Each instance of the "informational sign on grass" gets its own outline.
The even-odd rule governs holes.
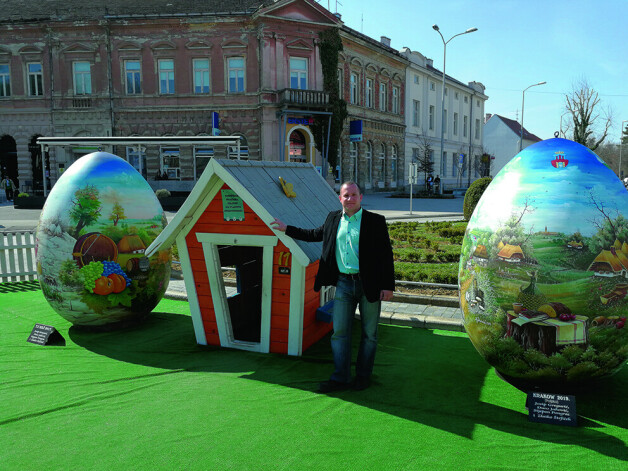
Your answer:
[[[42,324],[37,323],[33,328],[32,332],[27,340],[28,342],[40,345],[58,345],[65,346],[65,339],[54,327]]]
[[[221,190],[222,195],[223,209],[223,216],[225,221],[245,221],[245,216],[243,206],[243,200],[231,189]]]
[[[529,412],[529,420],[535,422],[571,426],[577,426],[576,402],[575,396],[537,392],[528,393],[527,404]]]

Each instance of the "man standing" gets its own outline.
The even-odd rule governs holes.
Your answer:
[[[319,392],[325,393],[343,390],[352,387],[356,390],[366,389],[370,384],[377,344],[377,329],[382,301],[392,300],[394,285],[394,271],[392,249],[384,217],[361,208],[362,195],[356,182],[346,182],[341,186],[339,198],[343,209],[330,212],[323,225],[315,229],[305,229],[289,226],[277,219],[272,222],[273,228],[284,232],[292,238],[312,242],[323,242],[322,252],[314,286],[316,292],[323,286],[336,285],[333,313],[333,332],[331,343],[335,369],[329,380],[320,384]],[[351,382],[351,332],[356,306],[360,308],[362,333],[356,365],[356,378]]]
[[[6,197],[8,201],[13,201],[14,197],[15,185],[15,183],[7,176],[3,178],[2,179],[0,183],[0,187],[5,190]]]

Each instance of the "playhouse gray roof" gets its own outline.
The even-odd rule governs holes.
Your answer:
[[[227,160],[217,160],[217,162],[250,192],[255,199],[272,216],[280,219],[287,224],[304,228],[315,228],[321,226],[329,212],[337,209],[341,209],[341,205],[335,192],[311,164],[286,162]],[[322,243],[295,241],[313,263],[321,257]],[[287,183],[291,183],[297,196],[292,199],[286,196],[279,182],[279,177],[283,178]]]
[[[170,223],[146,251],[148,256],[163,246],[170,246],[181,231],[191,231],[193,222],[204,209],[201,205],[210,188],[220,179],[234,190],[251,209],[268,225],[275,217],[290,225],[305,228],[315,228],[322,225],[330,211],[342,208],[335,192],[311,164],[286,162],[232,160],[212,159],[197,182],[190,195]],[[319,259],[322,251],[322,243],[303,242],[292,239],[281,232],[275,231],[280,240],[292,250],[296,249],[302,252],[300,259],[307,258],[311,264]],[[279,181],[279,176],[292,185],[297,197],[291,198],[286,196]]]

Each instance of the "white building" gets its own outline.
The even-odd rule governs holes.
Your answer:
[[[406,71],[405,118],[406,122],[405,152],[406,162],[410,162],[429,146],[434,164],[433,177],[440,176],[443,189],[466,187],[480,176],[478,164],[483,153],[483,141],[482,128],[485,101],[489,98],[484,94],[485,88],[480,82],[471,82],[466,85],[446,75],[445,88],[445,123],[443,148],[441,156],[441,108],[443,73],[433,67],[433,60],[427,58],[418,52],[403,47],[400,54],[411,62]],[[458,165],[462,158],[463,166]]]
[[[494,158],[490,171],[490,175],[495,176],[519,151],[519,142],[521,135],[521,126],[519,122],[504,117],[496,114],[487,114],[484,126],[484,150]],[[522,149],[530,145],[543,140],[528,131],[523,127],[523,134]]]

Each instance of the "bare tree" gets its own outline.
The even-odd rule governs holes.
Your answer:
[[[473,170],[482,177],[487,177],[492,175],[494,164],[494,156],[492,156],[484,149],[483,152],[479,159],[474,159],[473,164]]]
[[[594,150],[606,139],[612,120],[610,109],[606,109],[600,114],[599,110],[601,106],[599,95],[589,84],[586,79],[582,79],[578,84],[574,85],[571,93],[565,95],[566,103],[566,110],[571,114],[573,123],[573,140]],[[599,129],[603,129],[600,134]]]
[[[424,177],[427,186],[427,176],[433,173],[434,169],[433,152],[430,141],[425,135],[420,135],[419,140],[418,147],[416,148],[412,158],[413,162],[417,163],[417,173],[423,173],[425,178]]]

